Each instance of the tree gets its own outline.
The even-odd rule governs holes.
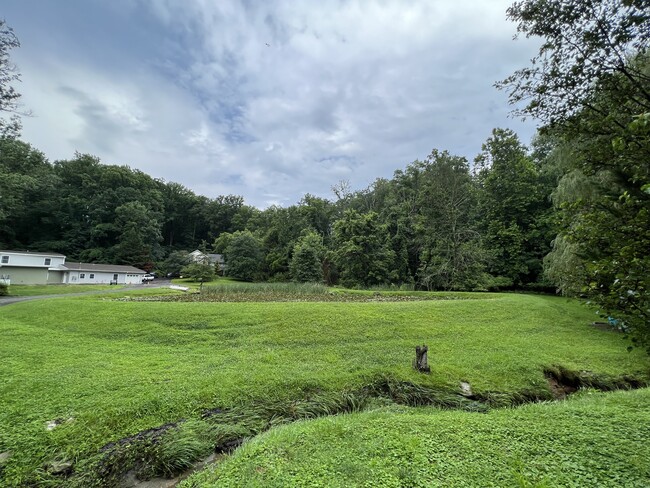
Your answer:
[[[518,286],[536,281],[542,271],[542,258],[549,250],[550,241],[545,232],[546,215],[550,209],[550,205],[540,186],[538,171],[527,154],[527,150],[514,132],[508,129],[494,129],[490,138],[483,144],[481,153],[475,160],[478,168],[479,196],[479,210],[485,249],[491,257],[487,270],[493,275],[507,278],[512,286]]]
[[[116,245],[115,256],[118,262],[150,270],[157,255],[157,251],[161,240],[160,225],[146,206],[139,202],[129,202],[115,209],[117,217],[115,225],[120,231],[119,243]]]
[[[507,11],[508,19],[518,23],[517,31],[528,37],[539,37],[543,39],[538,55],[533,58],[530,66],[520,69],[504,80],[496,84],[498,88],[508,89],[510,104],[525,102],[524,106],[515,110],[517,114],[536,118],[552,125],[562,121],[586,107],[597,110],[592,104],[595,82],[608,83],[622,79],[628,81],[636,99],[649,110],[650,94],[647,89],[648,72],[629,63],[630,54],[647,52],[650,36],[650,6],[647,0],[526,0],[515,2]],[[605,76],[619,74],[614,80]]]
[[[324,279],[323,270],[323,260],[325,256],[326,250],[324,246],[322,237],[313,231],[307,231],[298,241],[293,249],[293,254],[290,265],[291,276],[294,281],[303,282],[322,283]]]
[[[160,263],[159,268],[165,275],[177,276],[181,274],[182,269],[189,264],[189,255],[187,251],[172,251],[162,263]]]
[[[420,216],[418,223],[422,233],[422,248],[418,276],[420,284],[429,289],[472,289],[480,286],[484,272],[484,254],[480,246],[480,235],[476,228],[473,216],[476,201],[474,184],[469,169],[469,164],[465,158],[453,156],[446,151],[433,150],[422,166],[423,185],[419,195]]]
[[[395,258],[395,252],[391,249],[387,228],[379,222],[378,215],[373,212],[362,214],[350,209],[345,212],[341,219],[334,224],[334,262],[339,270],[341,283],[346,287],[361,286],[366,287],[388,283],[394,275],[393,271]]]
[[[19,106],[18,101],[21,95],[14,89],[13,83],[20,81],[20,76],[15,65],[10,61],[9,50],[20,47],[20,44],[12,29],[8,27],[5,20],[0,20],[0,112],[4,112],[12,114],[8,121],[0,117],[0,137],[18,137],[21,128],[20,119],[18,115]]]
[[[569,154],[571,163],[555,194],[563,229],[555,243],[554,251],[548,258],[548,268],[564,291],[574,291],[577,279],[583,279],[580,291],[597,304],[604,316],[611,315],[622,321],[638,343],[646,344],[650,353],[650,259],[647,252],[650,247],[650,141],[650,7],[647,0],[528,0],[515,3],[508,11],[510,19],[517,21],[519,32],[543,38],[543,44],[532,65],[516,72],[498,85],[509,90],[511,103],[528,101],[517,113],[535,117],[547,123],[544,131],[557,136],[561,148]]]
[[[258,278],[264,257],[262,251],[262,246],[258,239],[249,231],[239,231],[234,233],[224,253],[225,260],[227,265],[227,275],[236,279],[246,281],[253,281]]]
[[[213,280],[215,276],[215,272],[214,268],[211,264],[207,263],[191,263],[182,268],[181,273],[184,278],[186,277],[196,282],[200,282],[202,287],[203,282],[208,282]]]

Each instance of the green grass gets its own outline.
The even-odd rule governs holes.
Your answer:
[[[650,487],[650,389],[629,392],[603,393],[586,392],[565,402],[528,405],[514,409],[502,409],[483,414],[452,411],[436,411],[429,408],[390,408],[300,422],[274,429],[250,441],[222,463],[193,476],[182,484],[181,488],[242,487],[443,487],[587,487]]]
[[[646,381],[650,373],[649,358],[637,350],[627,354],[621,334],[591,328],[595,313],[575,302],[553,297],[506,294],[474,294],[463,299],[406,302],[228,303],[181,303],[118,301],[110,294],[21,303],[4,307],[0,318],[0,451],[13,453],[1,473],[0,485],[16,486],[30,482],[43,485],[65,483],[42,467],[55,458],[73,461],[81,486],[104,485],[97,465],[106,455],[101,446],[148,429],[187,418],[190,423],[169,434],[171,440],[192,425],[205,436],[249,435],[282,421],[362,408],[355,395],[366,386],[390,382],[394,398],[459,393],[459,381],[468,381],[475,393],[495,405],[513,403],[529,397],[550,398],[544,368],[560,366],[571,371],[589,371],[606,382],[627,375]],[[415,344],[429,344],[431,375],[416,374],[411,367]],[[202,411],[215,408],[227,409],[233,418],[216,427],[201,421]],[[193,444],[184,438],[185,456],[197,457],[211,442]],[[131,448],[132,452],[155,457],[162,447],[156,444]],[[54,419],[66,420],[50,432],[44,425]],[[126,452],[118,452],[115,459],[133,461]]]
[[[9,296],[32,296],[49,295],[62,294],[79,293],[93,291],[113,289],[122,287],[122,285],[115,286],[107,285],[9,285]]]

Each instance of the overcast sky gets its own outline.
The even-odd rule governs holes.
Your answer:
[[[260,207],[296,204],[305,193],[332,198],[331,186],[348,179],[353,189],[363,189],[379,177],[390,178],[394,171],[428,155],[434,147],[472,160],[494,127],[511,127],[527,144],[535,130],[534,124],[509,118],[505,94],[493,88],[493,83],[528,63],[538,43],[523,39],[512,41],[516,26],[504,19],[509,0],[340,1],[228,0],[4,0],[0,14],[16,32],[22,46],[11,54],[22,75],[22,102],[35,116],[23,120],[23,138],[45,153],[51,161],[72,158],[75,151],[97,155],[105,164],[125,164],[167,181],[174,181],[210,198],[223,194],[243,195],[246,203]]]

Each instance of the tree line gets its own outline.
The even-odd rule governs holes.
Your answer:
[[[127,166],[104,165],[92,155],[78,154],[72,159],[50,163],[44,154],[18,138],[0,138],[0,245],[5,248],[60,252],[74,260],[127,264],[150,270],[157,268],[166,271],[180,262],[178,252],[196,249],[225,254],[228,274],[242,280],[313,281],[362,287],[390,285],[449,290],[551,286],[543,278],[542,261],[555,234],[549,197],[553,188],[546,174],[546,161],[536,159],[511,130],[495,129],[474,164],[447,152],[435,150],[423,161],[415,161],[395,173],[392,179],[378,179],[363,191],[341,191],[335,200],[306,195],[297,204],[286,207],[273,206],[263,210],[246,205],[240,196],[228,195],[210,199],[199,195],[179,184],[160,180]]]
[[[5,122],[0,147],[0,244],[4,247],[56,251],[84,261],[109,261],[147,268],[168,266],[178,258],[177,251],[198,248],[225,254],[228,274],[238,279],[316,281],[361,287],[396,285],[434,290],[555,289],[567,295],[580,295],[600,305],[600,313],[633,334],[638,343],[650,344],[650,37],[650,3],[646,0],[527,0],[514,2],[507,12],[521,36],[542,38],[538,55],[527,65],[496,85],[507,92],[516,114],[536,119],[542,125],[529,148],[509,129],[494,129],[473,161],[437,148],[423,161],[414,161],[388,179],[377,179],[368,188],[352,192],[345,183],[334,187],[336,198],[327,199],[306,195],[296,205],[260,210],[245,204],[241,197],[230,195],[208,200],[177,184],[161,181],[125,166],[104,166],[94,156],[78,154],[71,160],[49,163],[44,155],[16,137],[16,126]],[[12,71],[1,72],[0,110],[13,111],[17,94],[7,88],[16,76]],[[7,50],[18,46],[14,35],[1,23],[0,69],[8,66]]]

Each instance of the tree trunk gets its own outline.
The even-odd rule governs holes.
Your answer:
[[[430,373],[430,368],[428,365],[428,360],[427,356],[428,346],[424,345],[422,346],[416,346],[416,358],[413,365],[416,370],[420,372],[426,373]]]

